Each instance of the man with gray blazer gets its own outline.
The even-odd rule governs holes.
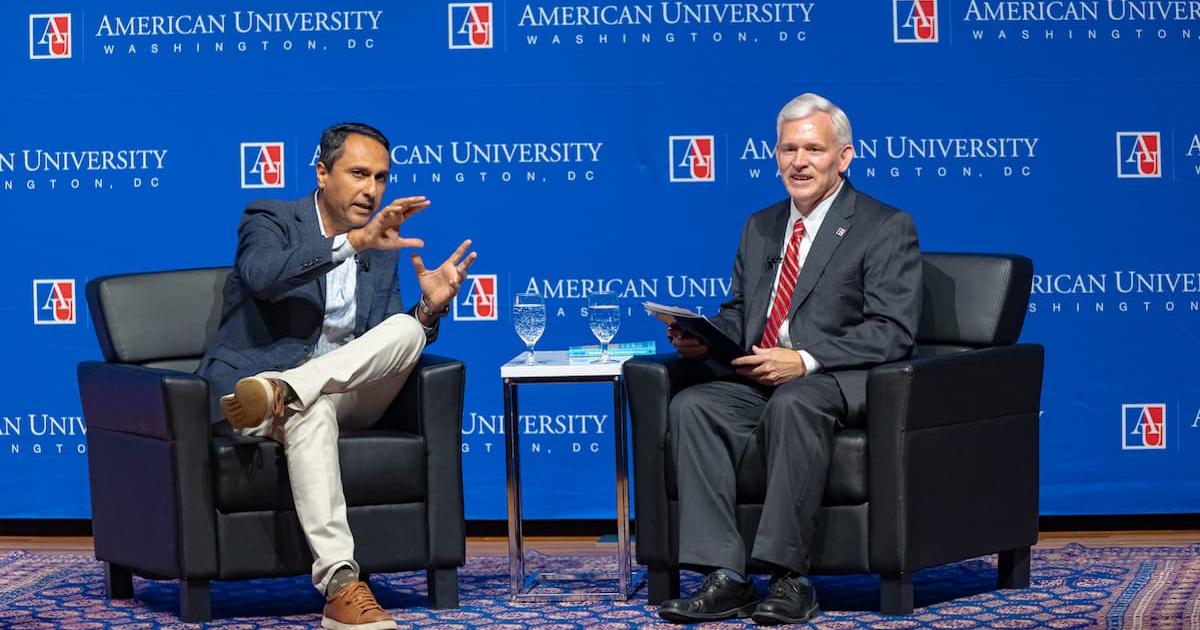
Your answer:
[[[776,159],[789,198],[752,215],[745,224],[733,269],[731,296],[712,322],[749,352],[731,362],[737,376],[687,388],[672,398],[669,413],[670,447],[676,464],[679,507],[679,562],[708,576],[693,596],[664,602],[658,612],[664,619],[687,623],[749,616],[762,625],[806,622],[819,612],[815,592],[806,575],[835,432],[851,409],[865,404],[866,369],[878,364],[903,358],[911,354],[919,318],[921,271],[917,237],[911,216],[857,191],[845,177],[854,154],[850,122],[843,111],[826,99],[811,93],[794,98],[778,113]],[[767,491],[752,550],[745,548],[735,512],[737,465],[752,439],[766,452]],[[745,569],[750,558],[773,567],[770,592],[760,601]],[[685,358],[704,359],[707,345],[671,327],[667,336]]]
[[[429,200],[419,196],[397,199],[380,211],[391,163],[388,140],[379,130],[361,123],[342,123],[324,131],[320,144],[316,191],[294,202],[262,200],[249,203],[241,220],[234,270],[225,284],[223,311],[216,339],[196,371],[211,383],[217,421],[223,416],[239,434],[271,438],[283,444],[297,515],[314,559],[312,574],[314,586],[327,597],[321,626],[336,630],[371,630],[397,627],[389,614],[378,605],[366,583],[360,580],[340,476],[338,445],[339,427],[362,428],[375,423],[402,387],[426,344],[435,339],[440,317],[445,314],[475,257],[466,241],[439,267],[427,270],[418,254],[410,257],[423,295],[406,314],[402,309],[396,274],[399,249],[423,247],[422,239],[401,237],[398,230],[409,217],[429,206]]]

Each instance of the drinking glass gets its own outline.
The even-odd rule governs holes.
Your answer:
[[[535,344],[544,332],[546,324],[546,307],[543,297],[535,293],[521,293],[516,295],[513,304],[513,317],[514,327],[518,335],[527,345],[528,353],[525,363],[531,365],[537,363],[534,352]]]
[[[601,347],[601,363],[609,363],[608,345],[619,329],[620,323],[620,312],[616,292],[592,292],[588,298],[588,317],[591,330],[600,343]]]

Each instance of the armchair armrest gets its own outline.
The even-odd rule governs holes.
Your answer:
[[[871,369],[867,382],[871,520],[871,565],[878,571],[907,571],[944,562],[1031,545],[1037,540],[1038,500],[1038,426],[1044,355],[1041,345],[1019,344],[896,362]]]
[[[77,370],[82,406],[89,430],[108,430],[162,440],[197,439],[205,443],[211,431],[208,415],[208,384],[203,378],[189,373],[124,364],[87,361],[79,364]]]
[[[206,578],[216,576],[216,551],[211,465],[211,430],[207,381],[188,373],[123,364],[90,361],[79,364],[77,371],[81,398],[87,428],[89,474],[97,558],[149,574],[172,577]]]
[[[461,566],[465,561],[465,533],[461,463],[461,424],[464,403],[466,368],[462,361],[430,354],[423,354],[414,368],[403,388],[376,427],[401,430],[421,435],[425,438],[427,462],[427,510],[429,526],[431,566],[440,567]]]
[[[678,554],[669,548],[669,506],[666,491],[666,440],[670,399],[677,393],[688,386],[713,380],[719,375],[719,370],[711,362],[686,359],[673,352],[629,359],[622,368],[629,402],[632,437],[637,544],[636,550],[639,563],[654,566],[673,565],[672,558]]]
[[[633,358],[625,362],[622,369],[631,409],[631,417],[636,420],[633,427],[635,435],[635,450],[638,440],[636,435],[640,433],[651,438],[651,443],[662,449],[667,427],[667,411],[671,398],[680,391],[692,385],[714,380],[723,374],[720,368],[707,361],[685,359],[675,352]]]
[[[465,386],[465,363],[456,359],[426,353],[421,356],[401,390],[374,428],[404,431],[424,436],[428,442],[431,438],[437,443],[448,437],[461,443],[461,419]]]

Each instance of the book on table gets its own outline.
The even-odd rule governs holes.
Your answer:
[[[652,340],[645,341],[614,343],[607,344],[609,356],[617,359],[627,357],[651,355],[655,354],[657,347],[656,343]],[[573,363],[587,363],[600,358],[602,353],[601,346],[597,344],[592,345],[570,346],[568,350],[568,360]]]
[[[687,334],[703,341],[709,347],[709,356],[727,363],[735,358],[750,354],[736,341],[728,336],[703,315],[686,309],[647,301],[642,303],[646,312],[667,325],[676,327]]]

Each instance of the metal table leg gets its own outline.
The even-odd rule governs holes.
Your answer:
[[[506,453],[509,547],[510,589],[511,599],[515,601],[533,601],[609,599],[627,600],[638,586],[634,579],[629,526],[628,441],[626,428],[625,393],[620,376],[612,379],[614,412],[614,437],[618,548],[617,549],[617,572],[568,570],[559,572],[526,574],[520,475],[518,380],[504,378],[504,424]],[[552,592],[533,592],[540,580],[555,581],[598,580],[615,580],[617,589],[613,590],[574,590],[558,589]]]
[[[525,576],[524,555],[523,524],[520,477],[517,384],[510,379],[504,379],[504,398],[506,473],[508,513],[510,587],[511,596],[515,597],[521,593]]]
[[[614,426],[616,470],[616,486],[619,590],[627,599],[631,592],[631,562],[630,553],[628,471],[627,454],[628,448],[626,430],[624,390],[620,379],[614,379],[613,386],[614,410]]]

